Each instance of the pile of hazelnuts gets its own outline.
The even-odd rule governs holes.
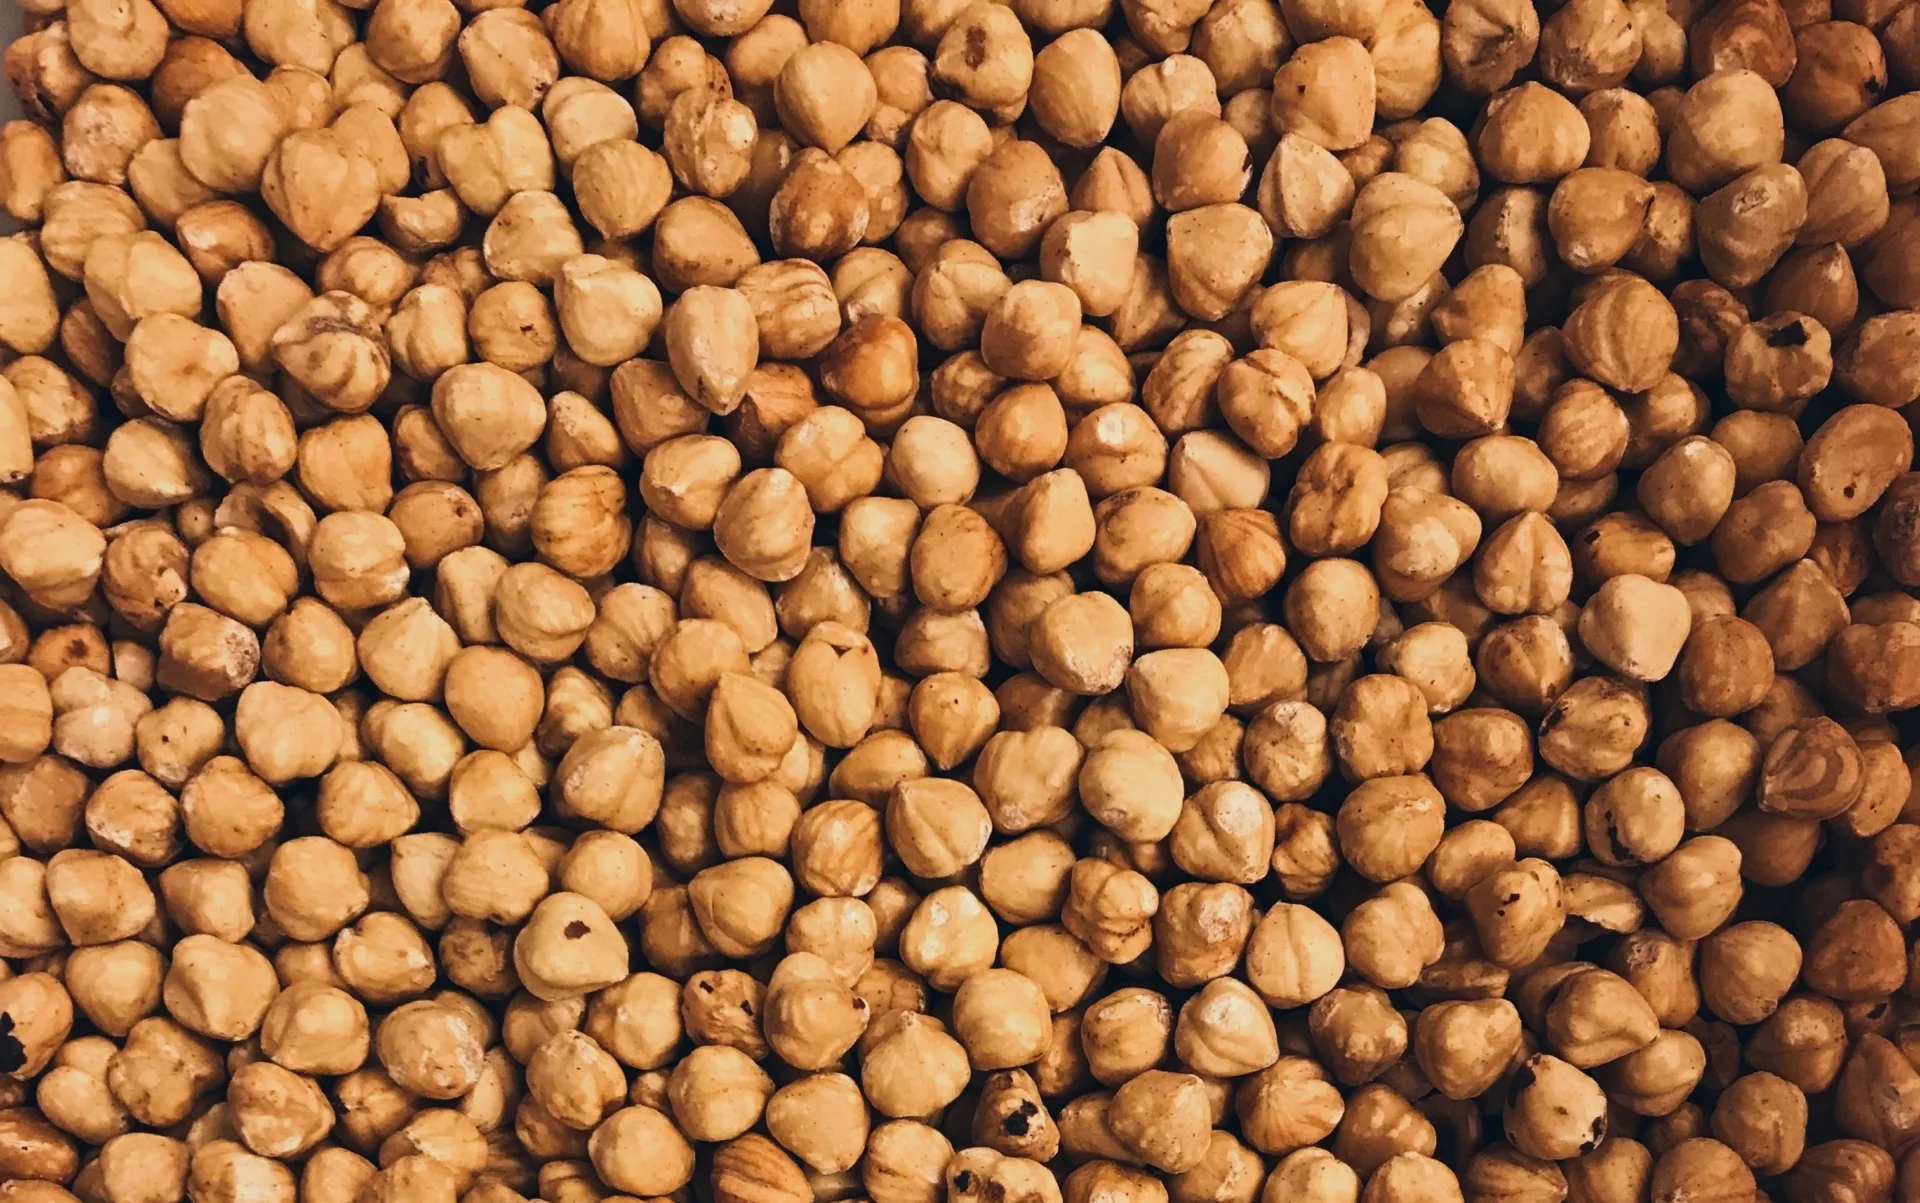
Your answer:
[[[26,26],[3,65],[26,116],[1,127],[0,546],[0,1203],[1920,1203],[1920,45],[1918,0],[22,0]]]

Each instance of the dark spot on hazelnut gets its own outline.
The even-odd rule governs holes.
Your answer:
[[[563,930],[564,936],[568,939],[579,939],[588,934],[591,930],[588,924],[580,920],[575,920],[568,923]]]
[[[962,1170],[953,1178],[953,1185],[956,1190],[965,1193],[972,1189],[973,1179],[970,1171]]]
[[[976,69],[982,66],[987,57],[987,36],[985,28],[975,25],[967,30],[965,36],[964,59],[969,69]]]
[[[1793,348],[1805,345],[1811,336],[1802,321],[1792,321],[1767,335],[1767,344],[1774,348]]]

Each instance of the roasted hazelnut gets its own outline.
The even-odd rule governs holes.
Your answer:
[[[1920,392],[1914,139],[1920,21],[1892,0],[1647,1],[1177,0],[561,0],[543,12],[422,0],[312,6],[33,0],[6,67],[29,119],[0,128],[0,203],[28,232],[0,242],[0,574],[0,1016],[1,1195],[141,1203],[262,1197],[490,1203],[711,1193],[717,1202],[1413,1203],[1892,1198],[1911,1137],[1912,779],[1894,715],[1920,700],[1920,481],[1904,407]]]

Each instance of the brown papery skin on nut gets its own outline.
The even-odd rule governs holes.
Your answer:
[[[0,1203],[827,1203],[1915,1203],[1920,1200],[1920,811],[1913,711],[1920,703],[1920,2],[1791,0],[562,0],[536,8],[428,0],[27,0],[3,65],[20,112],[0,126],[0,298]]]

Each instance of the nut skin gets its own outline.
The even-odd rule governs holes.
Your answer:
[[[562,0],[541,10],[420,0],[290,6],[269,0],[29,0],[4,65],[24,113],[0,134],[0,416],[0,1203],[712,1198],[717,1203],[1327,1203],[1889,1201],[1914,1193],[1920,1083],[1908,1052],[1920,855],[1904,714],[1920,702],[1920,491],[1907,408],[1920,396],[1920,6],[1889,0],[1567,0],[1218,0]]]

